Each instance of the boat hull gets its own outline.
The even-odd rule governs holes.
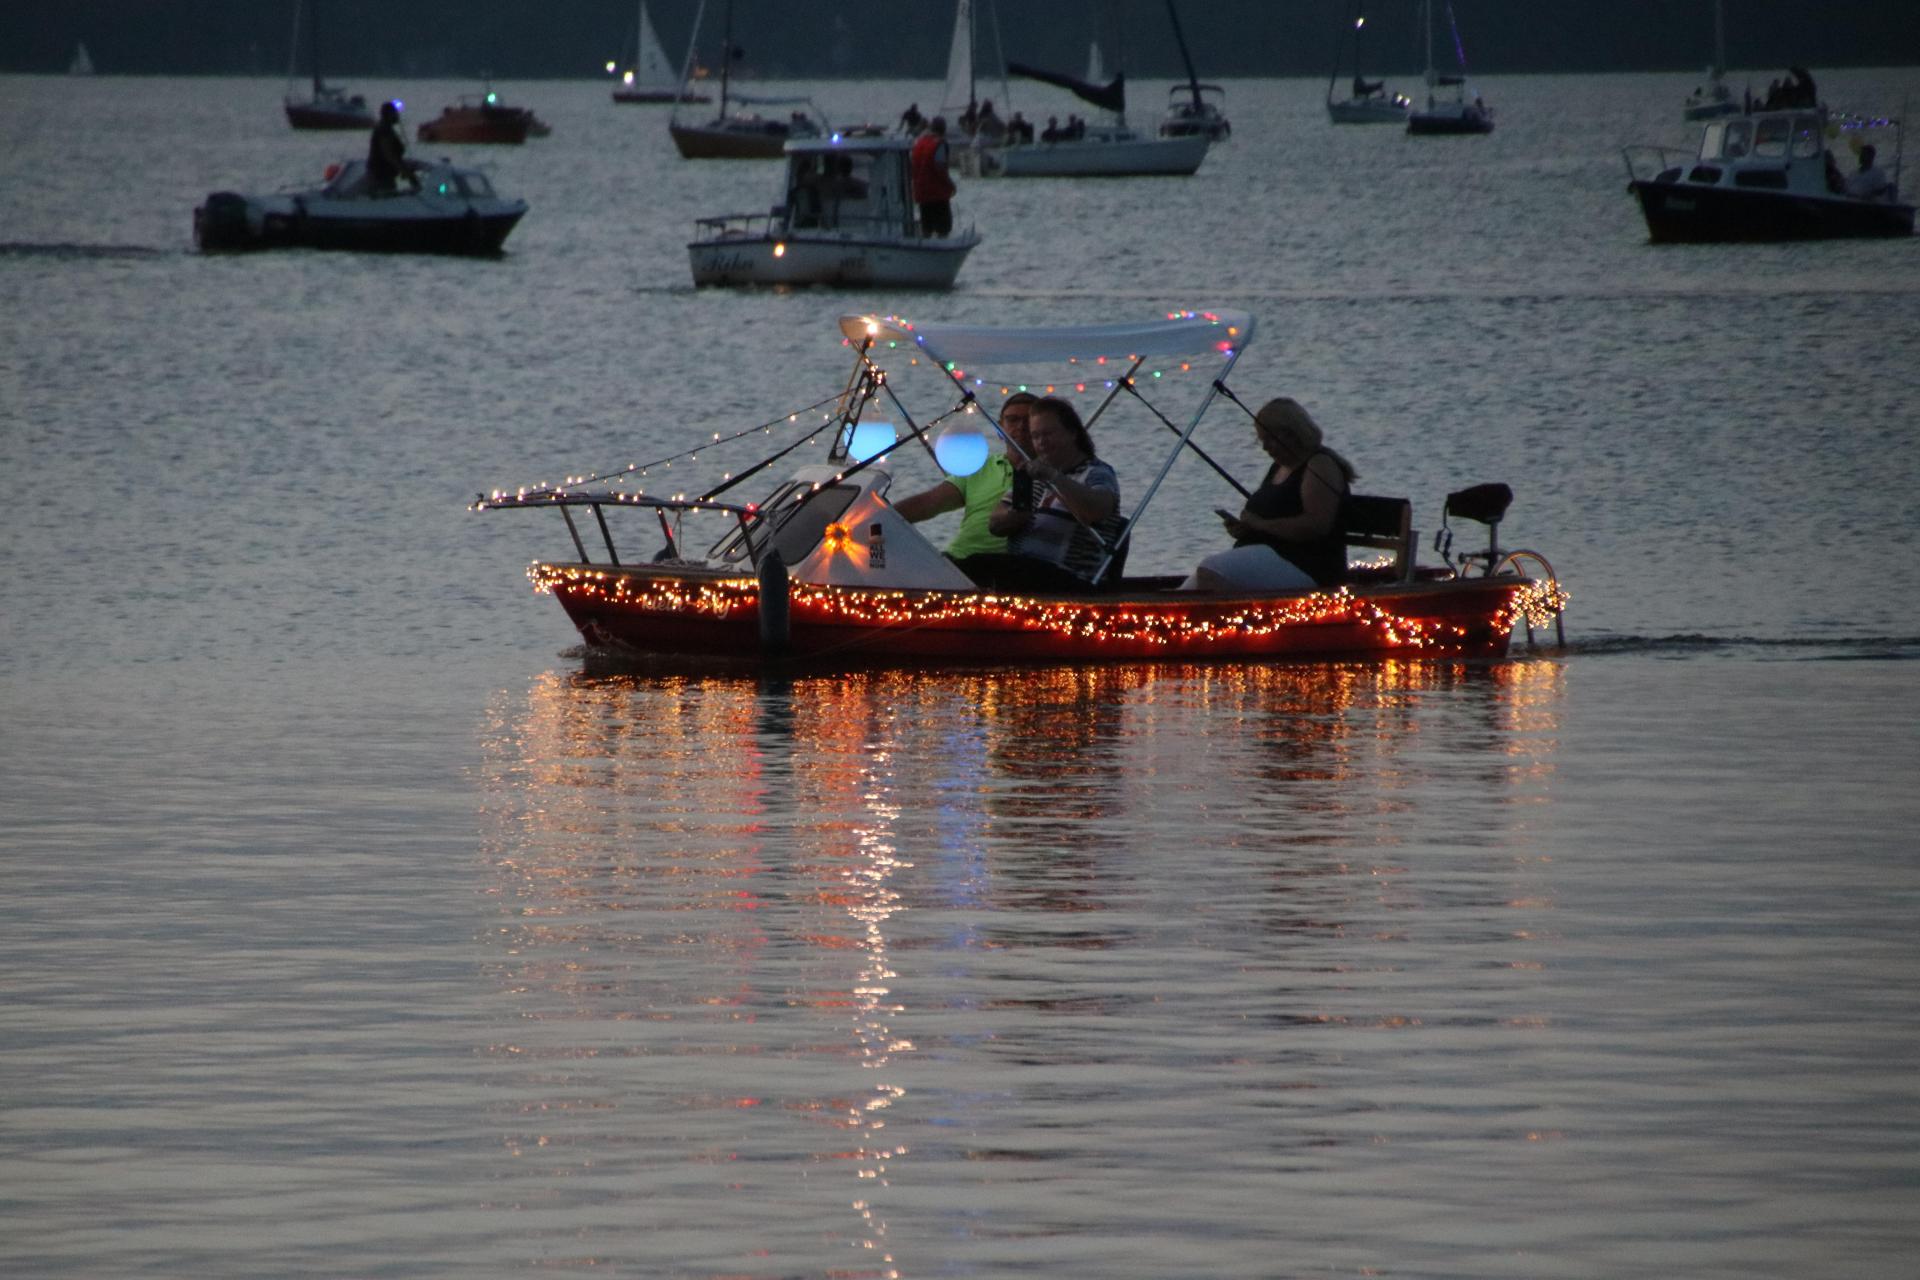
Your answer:
[[[680,660],[905,662],[928,665],[1133,661],[1360,659],[1413,656],[1495,658],[1505,655],[1513,627],[1549,586],[1514,576],[1350,588],[1291,596],[1237,597],[1149,590],[1083,597],[1002,596],[979,592],[886,590],[790,584],[783,626],[762,620],[759,583],[752,576],[541,562],[529,571],[537,587],[556,596],[583,638],[595,648],[621,654]]]
[[[492,109],[474,110],[450,107],[442,116],[422,124],[418,131],[419,141],[440,144],[523,145],[535,125],[530,113],[513,109]]]
[[[363,106],[357,108],[286,101],[284,105],[287,121],[292,128],[306,130],[370,131],[376,124],[373,114]]]
[[[671,104],[675,103],[693,105],[706,104],[712,101],[708,95],[693,93],[682,94],[671,88],[663,89],[638,89],[618,90],[612,91],[612,99],[615,103],[633,105]]]
[[[1491,134],[1495,126],[1491,116],[1469,111],[1434,111],[1430,112],[1411,112],[1406,117],[1408,134],[1423,136],[1454,136]]]
[[[1410,110],[1405,104],[1384,100],[1358,100],[1328,101],[1327,106],[1330,122],[1338,124],[1406,124]]]
[[[804,237],[804,233],[795,236],[723,237],[693,242],[687,246],[695,286],[875,286],[926,289],[949,289],[978,237],[873,239],[857,237]]]
[[[211,195],[194,213],[195,240],[203,251],[212,252],[295,248],[484,256],[496,255],[526,210],[521,201],[464,202],[439,200],[403,194],[375,199],[337,200],[292,196],[253,198],[222,192]]]
[[[1629,188],[1638,200],[1652,241],[1659,243],[1752,242],[1912,236],[1914,228],[1913,205],[1747,188],[1727,188],[1675,181],[1634,180]]]
[[[1132,137],[1122,140],[1090,139],[1037,143],[981,151],[978,156],[978,176],[1031,177],[1086,177],[1189,176],[1197,172],[1212,142],[1202,134],[1169,138]]]
[[[777,122],[767,122],[762,128],[669,124],[670,133],[681,156],[688,159],[781,159],[791,131]]]

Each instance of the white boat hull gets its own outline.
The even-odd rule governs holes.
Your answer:
[[[802,235],[727,236],[692,242],[687,245],[695,286],[822,286],[950,289],[967,255],[980,239],[971,234],[941,238],[874,239],[856,236]]]
[[[1383,99],[1352,99],[1343,101],[1328,101],[1327,107],[1330,121],[1337,124],[1406,124],[1410,109],[1406,102]]]
[[[1190,176],[1198,170],[1212,142],[1203,135],[1154,139],[1133,134],[1122,138],[1091,136],[1083,139],[1025,144],[1011,147],[982,148],[969,153],[975,177],[1077,177]]]

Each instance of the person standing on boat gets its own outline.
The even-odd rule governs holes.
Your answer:
[[[926,126],[926,120],[920,111],[915,101],[903,113],[900,119],[899,125],[901,132],[910,137],[918,135]]]
[[[1846,194],[1852,197],[1867,200],[1892,199],[1893,186],[1885,171],[1879,168],[1876,163],[1877,153],[1875,146],[1868,144],[1860,147],[1857,172],[1846,179]]]
[[[1267,402],[1254,417],[1256,436],[1272,462],[1261,485],[1248,497],[1239,515],[1219,512],[1236,546],[1205,558],[1181,587],[1190,590],[1299,590],[1336,586],[1346,578],[1346,553],[1341,516],[1356,471],[1342,456],[1323,445],[1321,429],[1297,401],[1282,397]]]
[[[928,129],[915,139],[909,155],[913,195],[919,209],[922,232],[925,236],[947,237],[952,229],[951,201],[956,191],[949,170],[949,153],[946,137],[946,123],[942,116],[934,116]]]
[[[1004,554],[1008,548],[1007,538],[991,531],[989,523],[993,514],[1023,471],[1034,449],[1029,431],[1029,411],[1038,398],[1031,393],[1017,392],[1005,399],[1000,414],[1000,430],[1006,442],[1005,450],[988,458],[978,470],[967,476],[948,475],[931,488],[892,502],[893,509],[911,522],[920,522],[950,511],[965,509],[960,523],[946,551],[947,557],[962,563],[971,556]]]
[[[382,102],[378,121],[371,135],[366,167],[371,188],[377,192],[394,192],[398,178],[405,176],[415,191],[419,190],[419,181],[410,162],[405,159],[406,146],[399,128],[399,109],[393,101]]]
[[[991,531],[1008,539],[1007,554],[968,557],[959,566],[981,586],[996,590],[1056,592],[1086,591],[1093,583],[1125,523],[1119,512],[1120,488],[1114,468],[1096,457],[1090,433],[1069,401],[1051,396],[1035,400],[1028,413],[1034,453],[1026,468],[1033,481],[1030,505],[1016,488],[997,505],[988,523]]]

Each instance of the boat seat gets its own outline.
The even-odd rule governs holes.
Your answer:
[[[1415,536],[1412,528],[1410,500],[1402,498],[1349,494],[1342,507],[1343,538],[1348,548],[1384,549],[1394,553],[1388,572],[1392,581],[1411,581],[1414,575],[1415,557]]]

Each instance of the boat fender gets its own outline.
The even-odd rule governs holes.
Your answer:
[[[760,561],[758,567],[759,602],[758,615],[761,646],[764,655],[775,656],[786,654],[790,643],[790,579],[786,563],[778,550],[769,548]]]

